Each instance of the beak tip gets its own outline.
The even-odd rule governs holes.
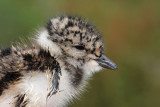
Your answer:
[[[110,69],[115,70],[119,69],[118,68],[117,65],[115,65]]]

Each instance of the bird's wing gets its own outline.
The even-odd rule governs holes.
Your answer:
[[[56,93],[59,87],[59,81],[61,73],[61,70],[59,64],[54,57],[49,54],[51,53],[42,50],[38,50],[38,51],[34,48],[17,48],[11,47],[13,48],[7,48],[0,51],[0,85],[4,85],[4,82],[7,83],[16,79],[19,79],[22,75],[26,75],[24,74],[29,72],[26,71],[31,71],[35,72],[40,71],[45,73],[49,71],[49,72],[52,76],[52,83],[50,91],[51,92],[47,95],[50,96]],[[1,91],[1,87],[0,89]]]

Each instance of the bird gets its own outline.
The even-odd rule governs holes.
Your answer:
[[[31,43],[19,43],[0,50],[0,107],[65,107],[82,93],[87,85],[89,80],[95,72],[99,72],[103,68],[105,68],[113,70],[117,70],[117,65],[107,57],[104,54],[104,49],[103,40],[101,35],[97,28],[85,19],[75,16],[63,15],[59,15],[49,20],[45,26],[36,31],[35,35],[29,39]]]

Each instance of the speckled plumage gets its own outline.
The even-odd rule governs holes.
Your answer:
[[[103,44],[99,33],[96,28],[84,20],[76,17],[66,16],[60,16],[52,19],[48,22],[47,27],[40,30],[33,38],[31,44],[20,45],[21,44],[4,49],[0,51],[0,106],[7,107],[58,107],[67,106],[67,103],[77,96],[83,90],[87,83],[87,81],[93,72],[99,71],[101,69],[100,65],[111,69],[115,69],[115,64],[110,62],[110,60],[104,64],[105,58],[101,59],[104,62],[98,62],[103,55]]]

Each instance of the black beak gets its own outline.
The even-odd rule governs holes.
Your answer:
[[[106,56],[102,55],[100,58],[96,59],[95,59],[98,64],[103,67],[108,69],[115,70],[117,69],[117,65],[112,61],[108,58]]]

